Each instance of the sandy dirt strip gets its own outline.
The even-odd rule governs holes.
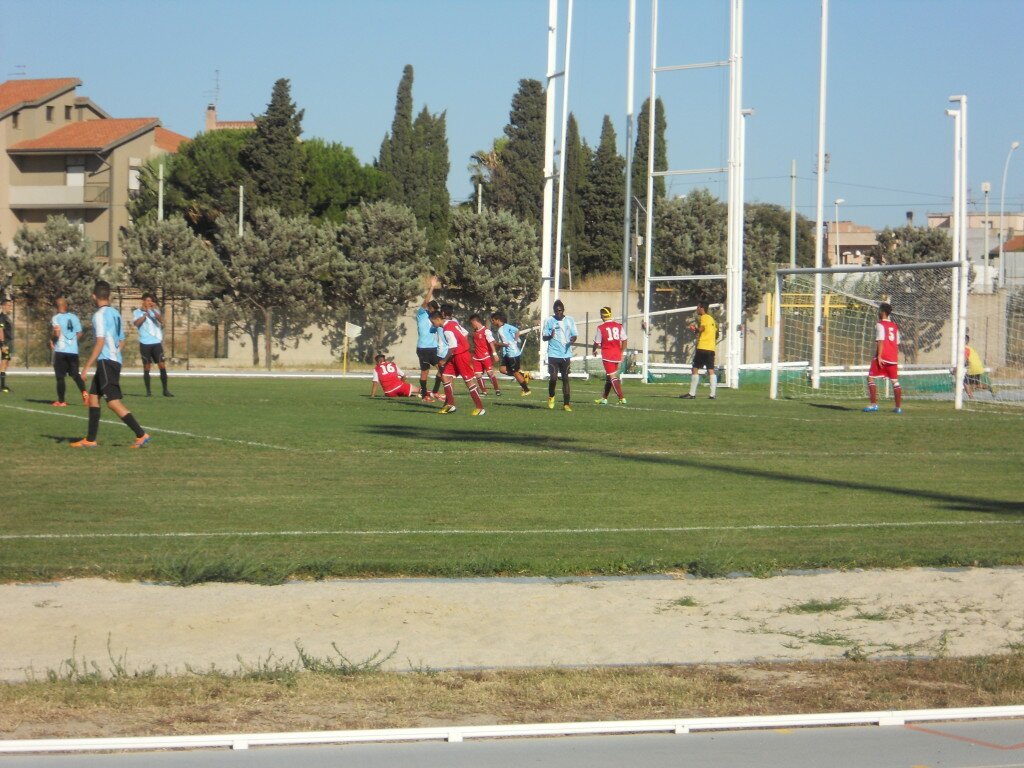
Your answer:
[[[397,648],[386,669],[721,662],[833,658],[848,653],[873,657],[999,654],[1024,644],[1024,568],[962,570],[917,569],[788,575],[769,578],[702,579],[678,577],[581,579],[355,580],[291,583],[278,587],[213,583],[189,588],[96,580],[0,585],[0,678],[15,681],[56,668],[72,654],[108,668],[108,647],[132,669],[156,667],[162,673],[215,666],[228,671],[271,654],[287,660],[296,658],[295,641],[314,654],[329,654],[332,642],[353,661]]]

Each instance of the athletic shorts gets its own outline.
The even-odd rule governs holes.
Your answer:
[[[57,378],[63,378],[68,375],[74,377],[78,375],[80,362],[78,354],[55,352],[53,362],[54,371]]]
[[[443,372],[445,375],[454,376],[458,375],[468,382],[475,377],[472,360],[469,352],[454,355],[447,363]]]
[[[412,386],[407,382],[403,382],[395,389],[385,393],[386,397],[394,398],[401,397],[409,397],[412,393]]]
[[[165,359],[162,343],[154,344],[140,344],[140,351],[142,364],[163,363]]]
[[[489,357],[483,359],[473,358],[473,368],[475,373],[493,372],[493,364],[492,359]]]
[[[502,366],[505,370],[506,375],[512,375],[521,370],[521,356],[515,356],[513,357],[507,356],[502,357]]]
[[[868,375],[870,377],[885,377],[894,380],[898,380],[898,365],[895,363],[887,363],[879,361],[877,357],[872,359],[871,366]]]
[[[438,351],[436,347],[422,348],[418,347],[416,351],[419,362],[420,371],[427,371],[436,366],[439,362]]]
[[[571,358],[548,358],[549,378],[555,378],[560,375],[567,380],[570,370]]]
[[[692,369],[697,369],[706,368],[710,374],[715,368],[715,352],[710,350],[702,350],[698,349],[695,353],[692,365]]]
[[[981,375],[979,374],[973,375],[969,374],[965,376],[965,380],[968,385],[977,386],[981,385]]]
[[[120,387],[119,380],[121,369],[121,364],[108,360],[101,360],[97,362],[97,367],[89,388],[89,394],[103,397],[109,402],[115,400],[122,400],[123,396]]]
[[[607,375],[612,375],[617,374],[621,365],[621,361],[614,361],[602,360],[605,371]]]
[[[13,350],[13,345],[8,342],[2,342],[0,345],[0,361],[10,361],[12,356]]]

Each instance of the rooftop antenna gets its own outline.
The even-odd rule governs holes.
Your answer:
[[[204,95],[211,96],[214,107],[219,108],[220,84],[220,73],[219,69],[215,69],[215,80],[213,89],[204,92]]]
[[[11,78],[18,77],[22,78],[27,77],[27,66],[24,64],[17,64],[13,66],[14,70],[15,71],[9,72],[7,76]]]

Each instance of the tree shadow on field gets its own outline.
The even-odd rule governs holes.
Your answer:
[[[690,457],[624,452],[583,444],[575,438],[472,429],[460,430],[441,427],[426,429],[419,427],[389,424],[365,430],[377,436],[383,435],[399,439],[452,441],[458,443],[481,443],[512,444],[550,450],[562,450],[578,456],[587,455],[616,460],[652,465],[693,469],[746,479],[767,480],[786,484],[816,486],[855,492],[859,491],[890,496],[895,499],[908,498],[932,501],[945,510],[1024,516],[1024,498],[1012,500],[1000,500],[928,490],[904,488],[846,479],[827,478],[754,468],[711,463]],[[876,500],[872,506],[880,506]]]

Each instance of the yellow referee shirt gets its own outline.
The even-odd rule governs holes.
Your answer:
[[[697,345],[697,349],[712,352],[716,351],[716,345],[718,329],[717,323],[709,313],[705,312],[700,318]]]

